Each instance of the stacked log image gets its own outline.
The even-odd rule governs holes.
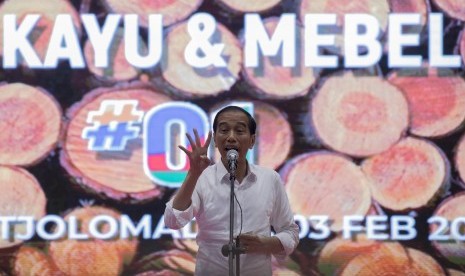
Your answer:
[[[286,262],[273,261],[273,275],[465,275],[465,208],[465,68],[436,68],[428,66],[428,13],[444,13],[444,55],[459,55],[465,64],[465,6],[460,0],[384,0],[380,1],[320,0],[241,0],[158,0],[6,0],[0,2],[0,15],[16,14],[18,25],[28,13],[42,15],[28,37],[41,62],[45,57],[57,14],[70,14],[87,67],[75,70],[64,60],[55,68],[31,69],[18,54],[18,69],[0,69],[0,216],[29,216],[39,220],[48,215],[67,220],[72,216],[79,219],[79,233],[88,234],[87,224],[93,217],[104,215],[118,220],[124,213],[137,223],[146,213],[151,215],[152,235],[162,217],[166,203],[177,190],[150,179],[144,170],[143,133],[126,143],[123,150],[92,151],[83,134],[92,124],[89,114],[100,109],[107,100],[136,100],[138,111],[144,113],[163,104],[181,101],[198,105],[207,115],[232,102],[247,102],[253,105],[253,114],[258,123],[253,163],[279,171],[293,211],[302,217],[329,216],[327,237],[322,240],[311,240],[308,233],[322,227],[313,220],[302,226],[301,243]],[[160,238],[147,238],[73,240],[67,236],[53,242],[34,235],[24,242],[13,234],[26,235],[25,224],[11,225],[8,237],[0,240],[0,275],[193,275],[198,247],[194,239],[183,239],[178,232],[166,230]],[[125,58],[124,25],[121,20],[109,49],[109,66],[102,68],[94,65],[96,56],[79,16],[88,13],[95,14],[101,27],[110,13],[139,15],[138,51],[141,56],[148,52],[149,14],[163,14],[163,56],[154,68],[136,68]],[[270,38],[278,26],[280,15],[291,12],[296,16],[296,64],[290,67],[281,66],[283,46],[275,57],[260,57],[257,69],[244,65],[244,16],[247,12],[261,15],[264,29]],[[384,52],[381,61],[373,67],[358,70],[344,67],[344,28],[343,15],[356,13],[368,13],[378,20]],[[351,215],[410,216],[416,221],[417,237],[407,241],[388,241],[372,240],[364,232],[351,239],[343,238],[344,218]],[[212,14],[218,25],[209,43],[224,43],[221,55],[226,67],[194,68],[185,61],[184,50],[193,39],[186,29],[190,17],[200,12]],[[405,49],[406,54],[423,56],[423,68],[390,68],[387,61],[388,19],[390,13],[419,13],[422,23],[416,28],[406,27],[406,32],[420,34],[419,46]],[[336,28],[322,29],[322,33],[335,35],[335,46],[319,48],[321,54],[335,56],[341,65],[329,69],[304,67],[304,17],[310,13],[337,13]],[[114,123],[102,113],[98,121],[106,126]],[[4,59],[3,41],[9,37],[0,35],[0,58]],[[447,226],[430,219],[436,216],[448,220]],[[171,140],[179,143],[183,134],[177,130]],[[219,156],[213,146],[209,156],[218,162]],[[173,160],[179,160],[182,152],[173,150]],[[132,119],[131,114],[123,112],[122,117]],[[107,231],[109,226],[103,223],[100,230]],[[49,225],[46,229],[52,233],[57,229]],[[0,33],[5,29],[0,19]],[[6,229],[0,225],[2,238]],[[429,240],[437,235],[443,240]]]

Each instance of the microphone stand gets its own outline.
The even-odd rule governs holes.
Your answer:
[[[241,249],[239,245],[239,239],[237,239],[237,243],[234,242],[233,234],[234,228],[234,193],[235,171],[235,167],[230,173],[230,227],[229,240],[228,249],[227,253],[229,258],[229,276],[234,276],[234,270],[237,276],[241,275],[240,274],[240,254],[245,252]],[[235,270],[234,267],[234,258],[235,260]]]

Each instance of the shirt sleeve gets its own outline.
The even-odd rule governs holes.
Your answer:
[[[172,205],[174,198],[173,196],[166,204],[164,215],[164,220],[165,226],[171,229],[180,229],[190,222],[196,214],[198,209],[200,200],[199,191],[199,183],[202,178],[199,178],[196,185],[191,198],[191,204],[187,209],[183,211],[175,209]]]
[[[275,172],[275,181],[274,185],[275,191],[275,204],[271,216],[271,224],[276,232],[275,236],[279,239],[284,249],[284,254],[275,254],[275,256],[278,260],[282,260],[293,252],[297,246],[299,242],[299,226],[295,223],[294,219],[294,215],[292,211],[285,191],[284,186],[278,174]]]

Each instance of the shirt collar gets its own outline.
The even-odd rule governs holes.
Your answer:
[[[216,179],[221,183],[225,183],[229,184],[229,173],[222,162],[220,160],[218,163],[217,161],[217,166]],[[247,180],[251,182],[256,182],[257,178],[255,165],[251,164],[247,162],[248,169],[247,170],[247,174],[244,179],[243,181]]]

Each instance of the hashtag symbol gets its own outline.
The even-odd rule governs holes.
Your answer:
[[[91,125],[84,128],[82,134],[82,139],[89,140],[87,149],[95,151],[123,151],[125,148],[128,141],[136,138],[139,136],[141,129],[140,125],[143,117],[143,111],[137,110],[138,101],[134,100],[106,100],[101,103],[99,110],[89,112],[86,122]]]

